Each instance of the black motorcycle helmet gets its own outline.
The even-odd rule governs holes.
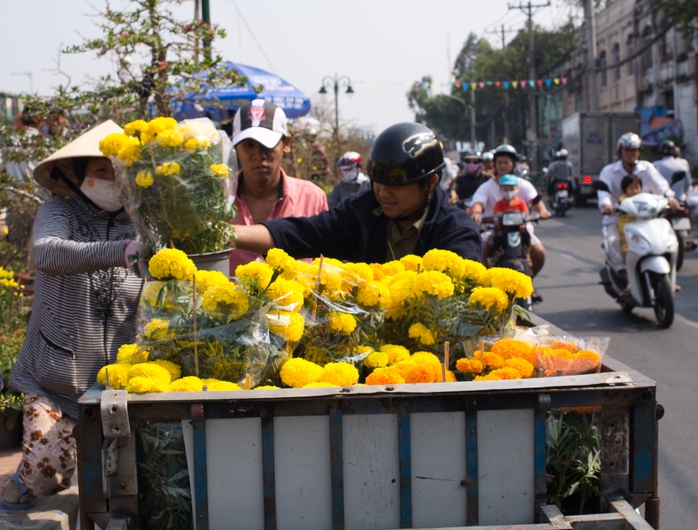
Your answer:
[[[665,140],[660,143],[659,148],[659,152],[664,156],[674,156],[676,152],[676,146],[674,142],[670,140]]]
[[[423,125],[416,123],[406,122],[390,126],[376,137],[372,146],[367,168],[368,174],[372,182],[393,186],[399,186],[423,182],[441,171],[445,164],[441,144],[432,131]]]
[[[463,155],[461,159],[464,162],[472,161],[477,162],[483,162],[483,159],[481,153],[477,151],[466,151]]]

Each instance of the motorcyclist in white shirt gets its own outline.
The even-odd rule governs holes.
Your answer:
[[[503,144],[496,148],[494,156],[495,177],[485,182],[478,188],[473,196],[473,203],[471,213],[471,217],[476,223],[480,223],[483,213],[487,216],[493,214],[495,204],[503,198],[499,186],[499,178],[504,175],[513,172],[517,159],[517,152],[511,145]],[[552,215],[547,208],[541,196],[531,182],[519,177],[519,190],[517,197],[525,202],[544,219],[548,218]],[[527,227],[531,236],[531,243],[530,254],[534,278],[543,267],[546,256],[545,249],[540,241],[533,233],[533,227],[529,222]],[[488,258],[493,254],[492,242],[489,233],[485,232],[482,239],[483,251],[483,262],[487,263]],[[534,291],[534,301],[540,301],[543,299]]]
[[[642,143],[641,137],[634,133],[625,133],[618,140],[617,147],[620,160],[607,165],[602,170],[598,179],[605,182],[609,188],[610,192],[599,190],[597,193],[599,209],[605,214],[602,221],[603,225],[602,231],[604,239],[604,247],[610,264],[621,277],[625,277],[625,262],[621,247],[616,210],[616,206],[623,192],[621,187],[621,183],[624,177],[631,174],[641,178],[643,191],[667,197],[669,201],[669,206],[673,209],[679,208],[679,204],[667,181],[651,163],[640,159]]]
[[[673,141],[669,140],[663,140],[659,146],[659,151],[663,158],[654,162],[654,165],[659,172],[667,181],[674,192],[677,199],[682,201],[686,199],[692,183],[690,168],[689,164],[683,159],[676,157],[677,149]],[[672,184],[673,174],[681,171],[685,172],[684,178]]]

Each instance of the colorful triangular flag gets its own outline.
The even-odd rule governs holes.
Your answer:
[[[562,77],[561,80],[562,80],[562,84],[565,85],[567,84],[567,79],[568,81],[567,77]]]
[[[519,83],[519,82],[515,80],[513,81],[512,82],[513,88],[515,88],[516,89]]]
[[[556,85],[559,85],[560,81],[560,79],[558,78],[554,78],[553,81]]]
[[[456,82],[455,84],[456,88],[460,88],[461,87],[461,83]]]
[[[508,89],[509,85],[510,85],[509,81],[504,81],[503,84],[504,88],[507,89]]]
[[[500,81],[496,81],[495,83],[494,81],[495,86],[497,86],[497,87],[501,86],[501,82]]]
[[[469,84],[470,83],[466,82],[462,84],[464,90],[468,90],[469,86]]]
[[[539,88],[542,87],[543,83],[543,80],[542,79],[538,79],[537,81],[536,79],[536,83]]]
[[[535,83],[535,80],[528,80],[528,82],[529,86],[533,87]]]
[[[484,88],[485,84],[484,82],[479,82],[478,84],[480,88]]]
[[[552,82],[552,80],[548,78],[546,80],[545,78],[545,83],[547,87],[550,87]]]
[[[525,81],[527,80],[522,80],[519,82],[522,88],[524,88],[525,87],[527,82]]]

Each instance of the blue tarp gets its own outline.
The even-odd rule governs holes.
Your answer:
[[[174,110],[176,119],[194,118],[207,116],[216,121],[222,121],[233,116],[240,105],[257,98],[265,99],[284,109],[288,118],[296,118],[310,113],[311,106],[309,98],[292,84],[272,73],[250,66],[237,63],[227,62],[222,66],[235,71],[248,78],[246,85],[213,88],[204,95],[197,96],[195,102],[193,99],[182,102],[173,102]],[[260,93],[256,93],[256,87],[261,86],[265,87]]]
[[[680,119],[669,119],[669,109],[664,106],[656,106],[654,107],[640,107],[635,109],[635,112],[639,113],[641,117],[641,135],[644,145],[655,146],[662,142],[664,139],[675,138],[682,138],[684,133],[683,126]],[[661,118],[656,121],[655,118]]]

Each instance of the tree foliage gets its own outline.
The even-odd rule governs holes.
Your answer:
[[[692,38],[696,31],[696,26],[698,23],[698,0],[656,0],[656,3],[665,15],[677,28],[687,40]]]

